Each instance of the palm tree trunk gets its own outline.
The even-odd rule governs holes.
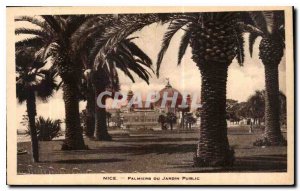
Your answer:
[[[112,139],[112,138],[109,134],[107,129],[106,114],[106,109],[98,106],[96,106],[95,113],[96,111],[95,127],[96,131],[95,134],[96,140],[101,141],[111,141]],[[97,98],[99,94],[105,90],[106,89],[101,88],[97,88],[97,89],[95,92],[95,99],[97,102]],[[105,98],[103,98],[102,102],[105,102]]]
[[[200,68],[202,77],[201,98],[202,107],[201,110],[201,114],[200,137],[194,162],[195,166],[225,166],[232,165],[234,160],[234,152],[229,146],[227,135],[226,110],[226,90],[228,67],[227,63],[215,62],[206,63]]]
[[[65,134],[65,138],[64,142],[62,146],[62,150],[78,150],[85,149],[87,148],[84,142],[82,132],[83,134],[82,129],[80,125],[79,108],[78,92],[78,88],[76,84],[77,83],[72,83],[72,81],[64,81],[63,88],[63,97],[65,105],[65,121],[66,127]]]
[[[280,126],[280,115],[279,94],[278,69],[278,65],[265,64],[265,83],[266,87],[265,100],[265,128],[264,137],[270,145],[280,145],[285,142],[285,141],[281,133]]]
[[[36,108],[36,103],[34,91],[30,91],[28,97],[26,101],[27,106],[27,110],[29,121],[29,125],[31,140],[33,162],[39,162],[39,149],[37,133],[35,124]]]
[[[90,138],[94,136],[95,128],[95,106],[96,102],[95,101],[95,92],[93,87],[89,87],[89,89],[87,97],[87,103],[86,110],[87,114],[86,119],[86,126],[85,133],[87,137],[91,137]]]

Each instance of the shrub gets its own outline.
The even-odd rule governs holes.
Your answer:
[[[52,139],[61,135],[60,131],[61,129],[61,121],[59,120],[52,120],[49,118],[46,119],[40,116],[36,121],[36,125],[38,140],[41,141],[51,141]],[[29,129],[28,132],[29,133],[30,133]]]

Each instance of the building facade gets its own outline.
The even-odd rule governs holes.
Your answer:
[[[120,115],[117,117],[122,120],[122,128],[131,129],[153,129],[157,128],[160,129],[160,124],[158,123],[158,119],[160,115],[165,115],[169,112],[174,113],[177,117],[177,124],[181,123],[182,117],[182,112],[188,112],[190,107],[190,97],[189,95],[184,98],[181,93],[170,85],[169,80],[166,86],[161,90],[159,92],[160,98],[157,102],[149,104],[149,107],[146,107],[146,102],[142,101],[141,105],[133,104],[131,106],[127,105],[134,96],[134,92],[130,90],[127,94],[127,104],[123,106],[118,110],[108,110],[108,112],[112,113],[112,121],[117,121],[116,115]],[[172,101],[168,99],[162,107],[163,97],[166,96],[169,98],[173,97],[177,93],[177,97],[175,107],[172,106]],[[179,106],[183,101],[185,101],[189,107],[184,109],[180,109]]]

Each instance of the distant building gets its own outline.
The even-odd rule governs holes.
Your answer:
[[[189,112],[191,103],[189,95],[184,98],[181,93],[170,85],[169,80],[166,86],[158,92],[161,98],[156,102],[149,105],[149,107],[146,107],[146,103],[144,100],[140,105],[136,104],[132,104],[131,107],[127,107],[129,102],[134,96],[134,92],[131,90],[128,91],[127,96],[127,104],[123,106],[117,111],[122,114],[118,117],[122,119],[122,126],[126,128],[133,129],[150,129],[159,128],[160,124],[158,123],[158,119],[161,114],[165,114],[169,112],[172,112],[176,114],[178,120],[177,123],[180,123],[182,116],[181,111]],[[170,98],[174,96],[174,94],[177,94],[177,98],[176,100],[175,107],[172,107],[172,101],[167,99],[165,106],[161,107],[163,96]],[[108,112],[112,113],[112,117],[111,121],[116,121],[117,110],[108,110]],[[188,104],[188,108],[183,109],[179,108],[179,106],[183,100]]]

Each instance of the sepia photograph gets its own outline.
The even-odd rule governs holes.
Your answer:
[[[14,185],[227,185],[294,185],[294,88],[293,7],[7,7],[7,146],[7,184]]]

